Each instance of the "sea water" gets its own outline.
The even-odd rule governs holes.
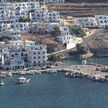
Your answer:
[[[31,75],[26,76],[26,77],[31,79],[31,80],[28,84],[24,84],[20,85],[15,83],[15,80],[19,77],[21,77],[19,75],[15,75],[11,77],[6,77],[8,78],[4,79],[5,85],[0,87],[0,108],[108,108],[108,83],[98,82],[94,82],[90,80],[84,79],[78,79],[66,78],[64,74],[66,73],[59,73],[55,74],[43,74],[39,75],[39,74],[29,76]]]

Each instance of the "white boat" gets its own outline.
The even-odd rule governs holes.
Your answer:
[[[6,78],[6,75],[2,74],[0,74],[0,78]]]
[[[31,80],[24,77],[19,77],[21,78],[18,78],[16,83],[19,84],[24,84],[29,82]]]
[[[86,65],[87,64],[87,60],[82,60],[82,65]]]
[[[34,72],[32,71],[30,71],[25,74],[29,75],[34,75]]]
[[[57,70],[52,70],[54,71],[50,70],[49,69],[48,73],[51,74],[57,73]]]
[[[0,85],[0,86],[4,86],[5,84],[2,80],[1,78]]]
[[[7,76],[11,77],[12,76],[12,72],[8,72],[7,75]]]
[[[41,74],[41,71],[37,71],[34,73],[38,74]]]

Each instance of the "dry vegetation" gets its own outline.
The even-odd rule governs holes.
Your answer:
[[[88,45],[91,50],[95,55],[96,56],[108,56],[108,30],[104,30],[100,33],[98,34],[100,35],[95,36],[88,44]]]
[[[50,6],[49,7],[50,11],[51,10],[59,11],[61,16],[61,17],[65,18],[64,17],[66,18],[68,16],[78,17],[81,16],[79,17],[89,16],[93,16],[97,14],[104,14],[108,15],[108,10],[107,12],[108,8],[108,3],[102,2],[104,3],[70,3],[58,4],[54,4]]]

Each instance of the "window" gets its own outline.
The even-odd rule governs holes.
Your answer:
[[[42,57],[45,58],[45,56]]]
[[[35,55],[37,53],[34,52],[33,54]]]
[[[40,59],[40,56],[38,56],[38,59]]]
[[[33,57],[33,59],[36,59],[36,57]]]
[[[103,21],[100,21],[100,23],[103,23]]]

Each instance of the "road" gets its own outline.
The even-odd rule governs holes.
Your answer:
[[[101,34],[99,33],[103,30],[101,29],[97,31],[96,31],[92,34],[84,39],[82,43],[82,45],[88,45],[86,44],[96,36],[99,34]],[[61,54],[72,50],[73,49],[74,49],[73,47],[72,49],[66,49],[55,52],[48,54],[46,55],[49,56],[53,54]]]
[[[101,34],[99,33],[103,30],[101,29],[97,31],[96,31],[88,37],[85,39],[84,39],[82,43],[83,45],[88,44],[89,41],[93,39],[93,38],[99,34]]]

